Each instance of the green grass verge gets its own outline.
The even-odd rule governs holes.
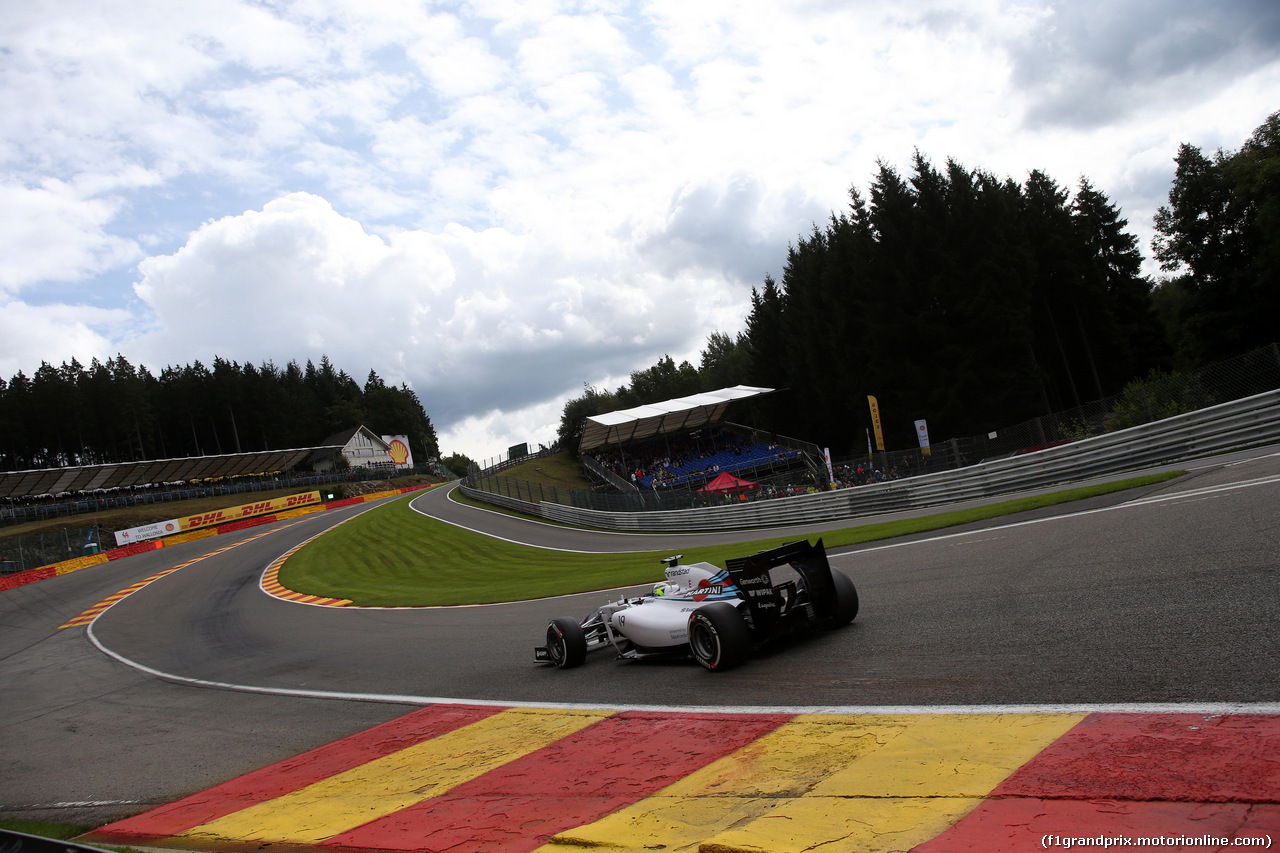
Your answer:
[[[38,837],[62,841],[72,840],[97,827],[88,825],[62,824],[31,821],[13,820],[0,820],[0,829],[8,830]],[[91,844],[89,846],[125,853],[139,853],[134,848],[111,845]]]
[[[577,554],[518,545],[479,535],[418,515],[408,508],[411,495],[367,512],[331,530],[298,551],[283,565],[279,578],[286,587],[306,594],[347,599],[364,606],[435,606],[513,601],[654,582],[662,578],[660,560],[669,551],[602,554]],[[985,506],[915,518],[853,526],[821,534],[828,548],[886,539],[945,528],[1163,482],[1186,473],[1178,471],[1016,499]],[[685,549],[685,562],[708,561],[721,566],[727,558],[753,553],[798,538],[792,535],[744,543]]]
[[[86,826],[17,820],[0,820],[0,829],[23,833],[40,837],[61,840],[69,840],[94,828],[90,826]]]
[[[567,452],[563,451],[550,456],[523,461],[501,472],[496,476],[526,481],[567,490],[589,490],[591,486],[583,471],[582,463],[575,459]]]

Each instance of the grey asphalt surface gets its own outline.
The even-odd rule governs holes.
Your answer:
[[[257,579],[268,564],[295,543],[360,510],[344,509],[266,528],[168,548],[0,593],[0,817],[100,824],[175,799],[402,714],[430,697],[507,702],[741,707],[959,705],[1280,701],[1280,513],[1280,447],[1180,465],[1193,473],[1159,486],[887,543],[831,551],[831,563],[856,581],[863,607],[854,625],[772,651],[733,671],[713,676],[688,663],[622,663],[601,652],[579,669],[563,672],[531,664],[549,616],[581,616],[611,596],[600,593],[496,606],[423,610],[326,609],[282,602],[260,592]],[[521,541],[584,550],[669,550],[676,552],[706,537],[627,537],[541,525],[452,504],[441,489],[413,501],[422,512]],[[100,646],[134,664],[184,679],[381,701],[272,695],[168,681],[101,653],[85,629],[56,627],[107,596],[157,571],[240,541],[244,543],[168,575],[113,607],[91,629]],[[771,534],[753,531],[727,535],[738,542]]]

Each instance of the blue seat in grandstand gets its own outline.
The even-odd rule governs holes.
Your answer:
[[[647,471],[638,482],[644,487],[653,487],[655,480],[667,486],[678,486],[709,479],[721,471],[734,472],[755,467],[772,461],[793,458],[799,455],[796,451],[776,446],[772,448],[766,443],[738,446],[737,452],[732,448],[718,450],[682,464],[668,468],[663,471]]]

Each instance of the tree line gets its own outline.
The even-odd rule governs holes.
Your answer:
[[[817,442],[845,455],[864,449],[870,418],[866,396],[877,395],[890,449],[915,446],[914,420],[926,418],[934,438],[978,434],[1114,394],[1151,371],[1189,370],[1274,341],[1280,308],[1280,124],[1279,112],[1257,129],[1239,151],[1205,155],[1193,145],[1180,146],[1169,203],[1156,214],[1153,252],[1166,276],[1154,281],[1142,274],[1143,253],[1116,205],[1084,176],[1071,192],[1037,169],[1022,184],[950,161],[939,169],[917,151],[906,175],[881,162],[870,184],[869,199],[851,188],[848,207],[790,245],[779,281],[768,274],[752,294],[744,333],[712,333],[696,367],[666,356],[613,391],[587,386],[563,408],[559,436],[562,446],[576,449],[586,416],[737,384],[782,389],[750,406],[751,426]]]
[[[408,435],[415,461],[422,462],[439,454],[435,430],[415,393],[406,385],[390,386],[371,369],[363,386],[322,356],[319,366],[308,360],[304,368],[293,360],[282,368],[269,361],[256,366],[215,357],[211,369],[200,363],[165,367],[158,376],[118,355],[103,362],[95,359],[86,367],[74,359],[56,367],[44,361],[30,378],[20,371],[7,382],[0,377],[0,468],[13,470],[111,463],[318,446],[329,435],[363,424],[376,434]]]

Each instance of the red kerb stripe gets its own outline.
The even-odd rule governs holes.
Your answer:
[[[135,817],[114,823],[93,832],[90,837],[103,840],[119,840],[168,837],[243,809],[275,798],[500,712],[504,708],[441,704],[431,706],[232,780],[202,792]]]
[[[646,797],[764,735],[790,719],[790,715],[729,716],[626,711],[599,722],[531,754],[515,760],[439,796],[325,841],[324,846],[361,850],[414,850],[421,851],[481,849],[495,853],[525,853],[539,847],[558,832],[587,824]]]

